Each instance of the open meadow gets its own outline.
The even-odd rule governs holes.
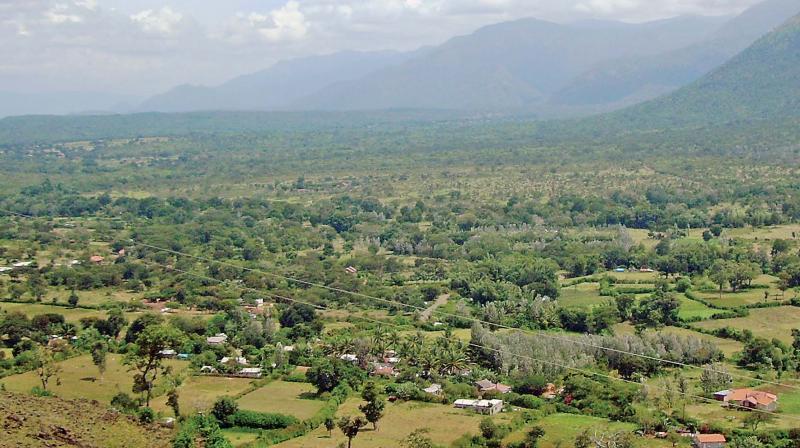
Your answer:
[[[307,383],[302,383],[279,381],[273,381],[247,394],[237,400],[241,409],[271,413],[280,413],[290,415],[303,420],[311,417],[324,406],[324,401],[314,399],[315,388]]]
[[[85,355],[72,358],[59,363],[62,371],[48,384],[48,390],[59,397],[67,399],[80,399],[97,400],[105,405],[109,404],[114,395],[121,392],[130,393],[133,382],[132,376],[128,367],[122,364],[122,355],[109,354],[106,361],[107,365],[106,370],[101,377],[97,368],[92,362],[91,357]],[[28,393],[34,387],[42,387],[38,377],[33,371],[22,374],[14,375],[0,379],[0,381],[8,391],[20,393]],[[188,366],[188,362],[170,361],[168,363],[176,374],[181,374]]]

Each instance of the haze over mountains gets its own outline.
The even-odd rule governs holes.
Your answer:
[[[800,15],[797,15],[715,70],[693,83],[671,94],[611,115],[622,119],[633,127],[645,124],[667,127],[754,120],[777,120],[800,117]]]
[[[522,111],[548,117],[610,110],[651,99],[693,82],[723,63],[800,11],[800,3],[795,0],[768,0],[735,17],[681,17],[642,24],[593,21],[563,25],[532,19],[519,20],[485,27],[468,36],[457,37],[439,46],[410,53],[387,52],[369,53],[347,52],[282,62],[269,69],[237,78],[217,87],[182,86],[146,101],[136,110],[171,112],[210,110],[311,110],[448,109],[489,111]]]
[[[506,115],[517,135],[548,140],[576,137],[594,139],[626,135],[638,138],[669,131],[694,133],[703,129],[727,133],[734,129],[746,129],[745,123],[767,132],[780,132],[781,127],[796,128],[800,119],[800,13],[710,73],[670,94],[611,113],[581,119],[532,122],[525,116]],[[412,123],[453,124],[457,130],[466,126],[477,129],[499,123],[496,116],[472,111],[418,110],[388,110],[352,112],[320,111],[313,112],[219,111],[179,113],[141,113],[129,115],[8,117],[0,120],[0,144],[46,143],[72,138],[91,140],[96,139],[170,135],[254,133],[280,129],[284,131],[316,129],[368,128],[376,125],[400,128]],[[745,127],[730,126],[737,123]]]

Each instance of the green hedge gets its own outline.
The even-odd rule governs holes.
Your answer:
[[[239,410],[228,418],[228,425],[235,427],[241,427],[255,429],[264,429],[266,430],[286,428],[292,425],[299,423],[298,419],[292,416],[274,413],[266,413],[244,410]]]

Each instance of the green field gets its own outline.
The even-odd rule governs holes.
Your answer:
[[[628,423],[612,422],[608,420],[587,416],[571,414],[552,414],[534,423],[545,430],[545,436],[540,440],[539,447],[544,448],[555,448],[560,447],[564,448],[572,446],[577,436],[586,429],[613,432],[619,431],[632,432],[636,430],[637,425]],[[637,447],[645,448],[654,447],[669,447],[672,445],[665,442],[651,439],[637,439]],[[510,434],[505,440],[506,443],[517,442],[521,441],[528,428]]]
[[[800,328],[800,308],[794,307],[779,307],[775,308],[752,309],[749,316],[740,318],[704,321],[691,324],[701,329],[714,329],[721,328],[726,326],[739,329],[750,329],[756,336],[769,339],[776,338],[790,345],[792,341],[791,330],[796,328]]]
[[[108,405],[113,396],[120,392],[131,394],[131,388],[133,384],[132,374],[127,367],[121,364],[122,355],[110,354],[107,357],[107,368],[102,378],[88,355],[72,358],[60,363],[63,370],[59,375],[60,381],[51,378],[48,389],[61,398],[72,399],[83,399],[96,400]],[[41,386],[38,376],[33,372],[27,372],[23,374],[9,376],[0,381],[11,392],[27,393],[35,386]],[[187,362],[168,361],[176,373],[180,373],[189,366]]]
[[[579,284],[562,288],[558,300],[561,305],[570,308],[583,308],[602,304],[614,299],[610,297],[601,297],[599,293],[599,283],[581,283]]]
[[[252,380],[241,378],[235,378],[196,376],[191,376],[182,383],[179,389],[179,402],[182,413],[186,414],[210,409],[216,399],[222,396],[235,396],[247,390],[252,384]],[[153,401],[152,406],[155,410],[171,414],[171,411],[166,403],[166,397],[163,396]]]
[[[311,384],[280,381],[275,381],[245,395],[238,400],[240,408],[254,411],[286,414],[294,416],[301,420],[312,417],[324,405],[323,401],[302,398],[303,394],[312,395],[315,389]]]
[[[16,303],[2,302],[0,305],[0,310],[9,311],[21,311],[30,317],[38,314],[55,313],[63,315],[68,322],[76,323],[81,319],[85,317],[99,317],[104,318],[106,315],[105,311],[91,309],[75,308],[32,303]]]
[[[254,442],[257,438],[259,432],[253,431],[247,431],[236,429],[230,428],[232,429],[223,429],[222,432],[227,439],[236,447],[247,445],[249,443]]]
[[[722,311],[708,307],[704,304],[694,300],[692,300],[683,295],[677,295],[679,302],[680,300],[679,318],[684,319],[700,318],[705,319],[709,318],[715,314],[716,314]]]

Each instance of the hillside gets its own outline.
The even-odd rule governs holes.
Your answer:
[[[325,89],[294,104],[299,109],[347,110],[403,108],[476,109],[520,109],[540,103],[563,87],[566,82],[599,63],[626,57],[652,55],[679,48],[704,39],[710,31],[721,24],[718,18],[679,18],[642,24],[628,24],[617,22],[593,22],[564,25],[533,19],[526,19],[484,27],[472,34],[452,39],[448,42],[402,64],[384,69],[355,81],[341,83]]]
[[[270,110],[283,109],[293,102],[327,86],[340,82],[356,79],[388,66],[400,63],[411,57],[414,53],[387,52],[343,52],[327,55],[283,61],[265,70],[235,78],[219,86],[200,86],[184,85],[148,99],[138,107],[139,111],[177,112],[215,110]]]
[[[550,104],[565,106],[610,105],[626,105],[658,97],[695,81],[721,65],[796,14],[800,13],[800,3],[795,0],[768,0],[749,9],[727,22],[706,40],[686,47],[653,56],[635,57],[603,62],[577,77],[549,100]]]
[[[163,429],[141,427],[128,417],[112,411],[105,409],[96,402],[84,401],[70,401],[57,398],[44,398],[2,392],[0,396],[0,424],[2,428],[0,439],[0,448],[68,447],[97,448],[131,447],[152,448],[166,447],[170,445],[171,432]]]
[[[727,63],[698,81],[672,94],[626,110],[615,116],[622,121],[648,127],[682,126],[729,122],[739,120],[780,119],[800,116],[800,15],[791,19],[778,29],[764,37]]]

